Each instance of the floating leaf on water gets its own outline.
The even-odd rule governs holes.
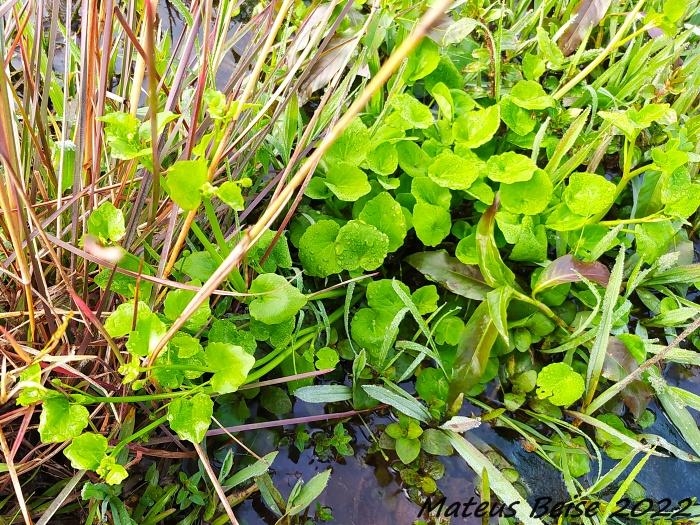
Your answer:
[[[440,426],[439,428],[446,430],[451,430],[458,433],[462,433],[480,426],[481,422],[480,418],[474,418],[463,416],[455,416]]]

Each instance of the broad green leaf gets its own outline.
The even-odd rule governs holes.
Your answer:
[[[254,263],[261,273],[273,273],[279,268],[283,268],[287,269],[293,267],[293,263],[287,239],[285,233],[280,234],[275,241],[276,236],[278,232],[274,230],[266,230],[252,248],[248,252],[248,259]],[[267,258],[262,264],[260,262],[265,254],[269,251]],[[275,242],[273,247],[273,240]]]
[[[614,184],[608,181],[602,176],[590,173],[574,173],[569,178],[569,183],[564,191],[563,196],[564,201],[569,209],[576,214],[583,216],[592,216],[607,211],[614,202],[616,188]]]
[[[434,312],[438,307],[439,296],[437,289],[434,285],[428,285],[420,288],[411,294],[411,299],[416,306],[420,314],[423,315]]]
[[[217,197],[235,211],[241,211],[245,209],[245,202],[241,190],[241,185],[236,181],[226,181],[219,186],[216,191]]]
[[[331,473],[330,469],[316,475],[310,480],[302,486],[298,493],[292,499],[291,495],[287,508],[287,513],[291,516],[299,514],[311,504],[326,488]]]
[[[70,445],[64,449],[64,454],[70,461],[73,468],[80,470],[96,470],[99,466],[107,451],[108,445],[108,441],[104,436],[94,433],[84,433],[74,438]]]
[[[513,290],[510,286],[502,286],[489,292],[486,296],[486,302],[488,306],[489,315],[494,325],[507,345],[509,342],[509,338],[507,322],[507,311],[511,298]]]
[[[508,243],[514,245],[509,257],[510,260],[517,261],[525,261],[536,262],[545,261],[547,254],[547,240],[546,231],[543,225],[536,224],[532,216],[524,216],[516,215],[506,212],[497,212],[496,217],[497,225]]]
[[[343,385],[313,385],[299,388],[294,391],[294,395],[301,400],[308,403],[329,403],[342,401],[346,401],[352,399],[352,392],[349,386]]]
[[[437,429],[430,428],[425,430],[420,439],[421,447],[422,450],[429,454],[443,456],[449,456],[453,454],[454,450],[446,434]]]
[[[395,449],[399,458],[404,464],[408,464],[417,458],[420,452],[421,445],[419,440],[415,438],[400,437],[396,440]]]
[[[207,281],[218,267],[218,263],[214,260],[209,252],[205,251],[201,251],[199,252],[194,252],[186,256],[178,266],[184,273],[193,279],[203,282]]]
[[[337,198],[343,201],[353,202],[371,191],[371,187],[368,181],[367,175],[360,169],[348,163],[334,163],[329,166],[327,176],[323,181],[330,190],[335,194]]]
[[[105,481],[109,485],[118,485],[129,476],[125,468],[120,464],[117,461],[113,456],[107,455],[102,458],[102,459],[96,471]]]
[[[88,234],[97,238],[104,244],[116,242],[123,238],[126,233],[125,222],[123,212],[117,208],[109,201],[105,201],[91,213],[87,223]]]
[[[163,312],[166,318],[172,321],[176,320],[181,314],[194,296],[196,292],[187,290],[173,290],[167,293],[164,302],[164,308]],[[192,332],[196,332],[203,327],[209,322],[211,315],[208,298],[188,319],[184,325],[185,329]]]
[[[450,233],[452,223],[449,211],[439,206],[422,202],[417,202],[413,209],[413,226],[418,237],[425,246],[436,246],[442,242]]]
[[[388,404],[404,415],[425,423],[429,421],[430,415],[426,408],[422,404],[406,393],[400,394],[383,387],[375,385],[363,385],[362,387],[368,395],[382,403]]]
[[[281,416],[290,413],[292,410],[292,403],[286,391],[279,387],[273,386],[268,386],[263,389],[260,395],[260,403],[263,408],[269,412],[277,416]]]
[[[465,190],[469,188],[479,176],[479,171],[475,169],[473,165],[461,157],[449,151],[444,151],[434,159],[428,168],[428,175],[431,180],[440,186],[455,190]]]
[[[549,36],[546,30],[542,27],[538,27],[537,30],[538,55],[547,62],[549,63],[550,69],[557,70],[561,69],[564,61],[564,57],[561,51]]]
[[[352,339],[362,348],[366,349],[372,358],[377,356],[388,333],[390,333],[390,326],[396,312],[371,308],[360,308],[353,316],[350,325]],[[395,333],[390,335],[395,336]]]
[[[504,475],[501,469],[494,465],[493,461],[469,441],[453,431],[444,430],[454,448],[474,472],[478,473],[487,472],[490,488],[494,493],[505,505],[510,506],[515,510],[517,520],[524,525],[544,525],[543,521],[533,516],[537,515],[515,487]]]
[[[501,204],[505,210],[518,214],[534,215],[543,212],[549,203],[553,190],[553,185],[545,170],[536,169],[531,179],[522,182],[506,183],[501,184],[499,192]]]
[[[206,364],[214,373],[211,379],[212,388],[218,393],[223,394],[237,391],[240,386],[246,381],[247,377],[255,362],[255,358],[240,346],[221,342],[212,342],[207,345],[205,352]]]
[[[403,74],[403,78],[407,85],[411,85],[416,81],[425,77],[435,70],[440,60],[440,55],[438,45],[429,38],[424,38],[415,50],[410,54]]]
[[[366,296],[367,303],[372,308],[379,310],[386,310],[393,314],[397,312],[405,306],[402,300],[394,289],[394,283],[396,283],[401,291],[406,294],[410,293],[408,287],[399,281],[395,281],[390,279],[373,280],[367,285]]]
[[[342,268],[351,271],[360,268],[370,271],[378,268],[383,262],[388,252],[389,242],[388,236],[373,226],[357,220],[352,220],[340,228],[335,244],[335,251],[338,262]]]
[[[416,391],[423,400],[430,405],[438,403],[444,403],[447,398],[448,392],[448,384],[444,372],[435,368],[426,368],[421,371],[416,380]]]
[[[336,239],[340,230],[340,226],[334,221],[328,220],[321,220],[309,226],[301,237],[299,243],[299,257],[305,271],[311,276],[326,277],[333,274],[339,273],[342,269],[338,262],[334,247]]]
[[[504,263],[495,242],[494,235],[495,217],[499,202],[495,201],[484,213],[480,219],[476,230],[477,252],[479,263],[479,267],[486,283],[491,287],[496,287],[506,285],[514,286],[515,278],[513,273]]]
[[[161,387],[172,389],[180,388],[185,379],[195,379],[203,375],[205,366],[204,351],[198,339],[182,332],[178,332],[172,339],[164,351],[160,353],[152,370],[153,376]]]
[[[514,85],[510,93],[511,101],[519,107],[529,110],[541,110],[555,106],[554,98],[546,94],[540,83],[532,80],[521,80]]]
[[[409,128],[420,129],[424,129],[429,127],[433,124],[434,120],[432,113],[428,107],[409,94],[403,93],[392,98],[390,104],[408,126]]]
[[[411,184],[411,194],[415,197],[416,201],[429,204],[449,210],[451,202],[451,193],[449,189],[440,186],[427,177],[415,177]]]
[[[501,114],[501,118],[508,128],[518,135],[524,136],[532,132],[536,126],[537,120],[531,111],[521,108],[512,101],[511,97],[506,95],[500,100]]]
[[[498,182],[502,182],[510,184],[530,180],[538,169],[536,164],[529,157],[513,152],[508,152],[498,155],[494,155],[490,157],[486,164],[486,172],[489,179]]]
[[[537,380],[537,394],[540,399],[546,399],[553,404],[559,406],[568,406],[582,397],[585,385],[583,377],[579,373],[575,372],[571,366],[565,363],[561,362],[547,365],[538,373]]]
[[[130,333],[126,343],[127,350],[132,354],[141,357],[149,355],[153,350],[167,330],[166,326],[156,314],[147,309],[143,309],[139,308],[135,329]]]
[[[143,146],[141,143],[138,131],[140,121],[134,116],[129,113],[123,112],[112,112],[96,119],[105,123],[104,130],[107,143],[111,149],[112,158],[126,160],[133,159],[143,155]]]
[[[68,399],[61,396],[56,396],[44,400],[41,411],[38,428],[40,437],[42,443],[57,443],[67,441],[72,439],[79,435],[88,424],[89,412],[85,406],[69,403]]]
[[[450,90],[444,83],[438,82],[430,89],[430,93],[438,105],[442,117],[448,120],[452,120],[454,104]]]
[[[487,302],[482,302],[472,314],[463,331],[458,346],[453,367],[452,377],[449,386],[449,395],[447,401],[449,408],[453,405],[460,395],[465,394],[479,382],[485,372],[492,348],[498,335],[498,331],[491,319]]]
[[[260,294],[252,300],[249,306],[250,316],[266,324],[277,324],[295,316],[300,309],[305,306],[307,299],[299,290],[288,282],[283,276],[275,274],[262,274],[255,278],[249,289],[249,294]]]
[[[408,256],[405,260],[429,279],[437,282],[455,294],[475,300],[483,300],[491,288],[485,281],[477,266],[463,264],[455,258],[450,256],[444,251],[434,251],[418,253]]]
[[[279,451],[272,451],[261,458],[251,465],[248,466],[241,469],[232,476],[221,483],[224,488],[231,488],[263,474],[268,471],[274,461],[279,453]]]
[[[208,342],[222,342],[240,346],[249,354],[254,355],[256,350],[256,342],[254,336],[248,331],[238,328],[233,322],[226,320],[214,320],[208,333]]]
[[[430,158],[415,142],[409,141],[401,141],[396,146],[398,157],[398,163],[402,170],[412,177],[424,177],[427,173],[427,168],[430,163]]]
[[[128,298],[134,298],[137,287],[136,278],[122,273],[118,271],[113,272],[112,268],[105,268],[95,276],[94,281],[101,289],[106,290],[109,283],[109,290]],[[143,259],[124,251],[118,264],[118,268],[128,270],[136,274],[149,275],[153,275],[154,273],[148,264],[144,264]],[[140,279],[138,286],[139,297],[149,297],[152,287],[152,283],[144,279]]]
[[[375,227],[380,231],[387,235],[389,242],[388,249],[389,253],[393,252],[402,246],[407,232],[407,228],[404,215],[400,205],[396,202],[388,192],[383,192],[378,195],[367,202],[357,218]],[[327,244],[323,249],[327,251]]]
[[[166,189],[172,200],[183,209],[188,211],[197,209],[201,202],[201,194],[200,189],[208,180],[208,170],[206,161],[201,159],[197,160],[180,160],[175,162],[168,171],[166,182]]]
[[[396,145],[390,142],[382,142],[375,147],[369,154],[367,160],[367,164],[370,170],[377,174],[387,176],[391,175],[397,170],[399,162],[399,158]]]
[[[120,304],[107,318],[104,324],[105,329],[110,337],[121,337],[126,335],[132,331],[132,326],[134,319],[134,305],[133,301]],[[151,312],[146,303],[139,301],[138,306],[138,311]]]
[[[193,443],[198,444],[202,442],[210,425],[211,420],[213,413],[213,402],[209,396],[203,393],[199,393],[190,398],[177,398],[170,402],[168,406],[167,419],[170,425],[171,429],[175,431],[180,439],[189,441]]]
[[[538,80],[541,75],[546,71],[546,63],[540,56],[530,53],[524,53],[522,60],[523,73],[527,80]]]
[[[498,104],[484,109],[472,111],[465,115],[459,117],[454,121],[453,131],[456,142],[460,142],[466,147],[471,148],[475,148],[484,144],[490,140],[497,132],[500,124],[500,113]]]
[[[367,128],[362,122],[360,118],[356,118],[350,124],[342,133],[328,151],[325,158],[333,163],[346,163],[355,167],[359,166],[367,157],[371,149],[370,134]]]

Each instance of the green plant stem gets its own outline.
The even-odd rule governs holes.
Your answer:
[[[272,360],[267,364],[248,376],[244,384],[256,381],[279,365],[297,349],[305,344],[311,342],[316,336],[316,332],[300,339],[294,345],[287,348],[281,352]]]
[[[207,218],[219,248],[223,253],[227,254],[228,246],[218,220],[210,198],[206,197],[203,200],[204,207]]]
[[[183,391],[131,396],[93,396],[86,394],[71,394],[72,401],[77,404],[86,405],[101,403],[132,403],[153,401],[164,400],[168,400],[189,395],[194,391],[200,389],[198,388]]]
[[[565,331],[570,332],[571,328],[552,311],[547,305],[520,292],[514,289],[512,293],[513,297],[516,299],[536,307],[556,324]]]
[[[557,91],[553,96],[557,101],[561,98],[584,79],[597,67],[616,49],[626,41],[623,36],[634,21],[646,0],[638,0],[631,12],[628,13],[623,23],[605,48],[601,53],[573,78]]]
[[[163,416],[159,418],[118,443],[114,448],[111,453],[112,455],[116,455],[129,443],[136,440],[145,435],[159,426],[163,424],[167,421],[167,416]]]

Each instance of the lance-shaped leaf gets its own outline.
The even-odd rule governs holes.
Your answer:
[[[507,309],[510,303],[513,290],[510,286],[503,286],[489,292],[486,296],[486,302],[488,306],[489,314],[495,327],[506,343],[508,345],[509,339],[507,324]]]
[[[581,0],[572,13],[573,20],[558,42],[560,48],[565,56],[572,54],[579,46],[589,30],[598,24],[606,14],[613,0]]]
[[[429,279],[438,283],[454,293],[475,300],[483,300],[491,288],[485,281],[478,267],[461,263],[457,258],[449,256],[445,251],[434,251],[413,254],[407,257],[406,261]]]
[[[501,257],[494,238],[494,230],[496,213],[499,206],[499,199],[497,196],[493,204],[486,210],[479,221],[476,230],[476,237],[477,251],[479,267],[486,283],[491,287],[495,287],[507,285],[514,286],[515,281],[515,277],[512,271],[506,266]]]
[[[487,302],[482,302],[476,309],[463,329],[461,339],[458,346],[453,368],[452,378],[449,387],[448,401],[447,405],[451,407],[460,395],[467,392],[470,388],[476,384],[485,371],[492,347],[498,335],[498,331],[491,318]]]
[[[571,254],[567,254],[551,262],[547,268],[542,272],[537,282],[533,288],[533,296],[548,288],[569,282],[576,282],[581,281],[581,276],[602,286],[607,286],[610,277],[610,273],[607,267],[599,262],[584,262],[576,260]]]

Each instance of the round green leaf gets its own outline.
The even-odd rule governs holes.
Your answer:
[[[250,294],[260,294],[252,300],[249,306],[250,316],[266,324],[278,324],[294,316],[307,302],[306,297],[296,288],[289,283],[283,276],[275,274],[262,274],[255,278],[249,289]]]
[[[408,464],[417,458],[420,451],[420,441],[416,438],[399,437],[396,441],[395,449],[399,458],[404,464]]]
[[[326,179],[324,181],[326,185],[336,196],[339,200],[353,202],[371,191],[371,187],[368,181],[367,176],[362,170],[348,163],[339,163],[329,165]]]
[[[574,371],[572,367],[565,363],[561,362],[548,365],[539,372],[537,379],[537,394],[540,399],[547,399],[553,404],[559,406],[567,406],[580,399],[583,394],[585,385],[583,377],[578,373]]]
[[[201,194],[200,189],[208,180],[207,165],[205,161],[201,160],[180,160],[175,162],[168,171],[166,182],[166,190],[174,202],[184,210],[194,210],[201,204]]]
[[[449,151],[444,151],[434,159],[428,170],[428,175],[430,179],[440,186],[455,190],[465,190],[469,188],[479,176],[479,170],[475,169],[475,166],[461,157]]]
[[[374,270],[382,264],[388,252],[389,242],[388,236],[373,226],[357,220],[351,220],[341,228],[336,239],[335,248],[337,259],[342,268],[349,270],[355,270],[359,268],[366,270]]]
[[[529,157],[513,152],[507,152],[502,154],[491,156],[487,162],[486,167],[488,176],[491,180],[499,182],[512,183],[526,181],[531,179],[537,169],[537,165]]]
[[[616,186],[607,180],[602,176],[590,173],[574,173],[569,178],[569,183],[564,191],[563,196],[564,201],[569,209],[576,214],[584,217],[593,215],[607,211],[613,203],[615,198]]]
[[[512,102],[520,107],[529,110],[541,110],[555,106],[554,98],[546,94],[540,83],[533,80],[521,80],[514,85],[510,94]]]
[[[211,379],[212,388],[217,392],[222,394],[234,392],[244,383],[255,362],[255,358],[240,346],[221,342],[209,343],[205,351],[205,358],[207,366],[215,373]]]
[[[406,222],[401,207],[388,192],[383,192],[367,202],[357,218],[375,227],[380,231],[387,235],[389,242],[388,251],[393,252],[402,246],[407,232]]]
[[[87,408],[81,405],[71,404],[66,398],[62,397],[52,397],[45,400],[42,405],[38,429],[42,443],[56,443],[70,440],[81,434],[84,428],[87,427],[89,414]]]
[[[501,204],[504,209],[513,213],[519,214],[534,215],[544,211],[548,204],[553,192],[553,185],[547,173],[543,170],[537,169],[530,180],[508,184],[501,184],[500,189],[500,194]]]
[[[180,439],[189,441],[198,445],[203,440],[209,427],[213,413],[213,402],[209,396],[203,393],[199,393],[190,398],[178,398],[173,400],[168,406],[167,419],[170,425],[171,429],[175,431]]]
[[[70,461],[73,468],[80,470],[96,470],[99,466],[106,453],[108,446],[108,441],[104,436],[94,433],[86,433],[75,437],[69,446],[64,449],[64,454]]]
[[[312,276],[324,277],[338,273],[342,270],[338,262],[335,251],[334,246],[340,227],[336,222],[329,220],[321,220],[309,226],[301,237],[299,243],[299,257],[305,271]]]
[[[449,211],[442,207],[422,202],[417,202],[413,210],[413,225],[419,239],[427,246],[436,246],[441,243],[450,232],[452,223]]]
[[[472,111],[456,119],[454,123],[453,130],[455,141],[461,143],[466,147],[471,148],[475,148],[484,144],[490,140],[498,130],[500,123],[500,112],[498,104],[484,109]]]
[[[110,201],[105,201],[91,213],[87,223],[88,234],[98,238],[102,243],[115,242],[120,240],[126,234],[125,221],[124,216],[122,211],[114,206]]]

